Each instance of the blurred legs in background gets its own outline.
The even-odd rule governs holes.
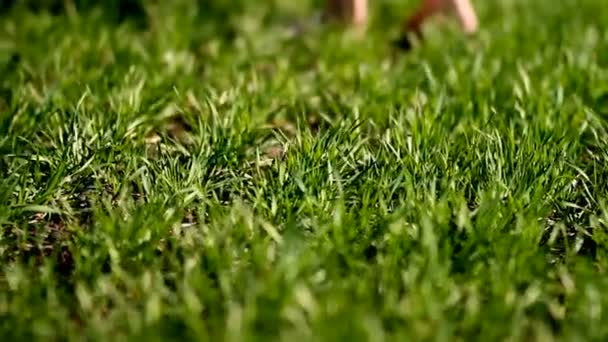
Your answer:
[[[422,25],[431,17],[437,14],[443,13],[452,10],[457,17],[461,26],[465,33],[471,34],[476,32],[478,28],[478,20],[474,9],[470,1],[471,0],[423,0],[421,5],[412,17],[405,21],[403,29],[407,32],[413,32],[420,35]]]
[[[368,17],[368,0],[327,0],[326,5],[326,12],[331,17],[347,21],[354,25],[359,26],[366,24]]]
[[[475,33],[478,29],[478,19],[470,0],[422,0],[421,4],[412,16],[407,19],[403,25],[403,30],[405,34],[410,33],[415,33],[420,39],[422,35],[422,27],[428,19],[438,14],[447,12],[451,10],[457,17],[462,28],[465,33],[470,34]],[[326,9],[328,14],[332,17],[345,20],[356,26],[361,26],[365,24],[368,17],[368,0],[328,0]],[[405,37],[400,44],[409,44]]]

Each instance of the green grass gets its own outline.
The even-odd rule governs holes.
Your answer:
[[[180,340],[235,341],[268,340],[314,341],[535,340],[602,341],[608,339],[608,18],[604,0],[511,0],[477,1],[483,28],[477,37],[464,38],[450,21],[427,26],[428,43],[407,55],[392,52],[388,43],[396,37],[399,20],[416,4],[412,1],[376,1],[369,35],[363,39],[336,26],[315,24],[319,1],[245,1],[141,1],[142,12],[123,18],[114,6],[98,7],[71,2],[54,14],[19,4],[0,15],[0,334],[3,340]]]

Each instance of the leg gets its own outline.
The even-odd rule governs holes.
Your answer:
[[[451,0],[452,5],[463,29],[466,33],[471,34],[477,32],[478,28],[478,21],[477,16],[473,7],[469,0]]]
[[[474,9],[469,0],[422,0],[422,4],[415,13],[415,14],[403,23],[403,33],[414,33],[420,40],[422,37],[422,26],[429,18],[448,10],[453,9],[459,20],[461,26],[466,33],[471,34],[476,32],[478,28],[478,20]],[[400,48],[407,50],[411,48],[410,42],[405,35],[395,43]]]
[[[357,26],[362,26],[367,22],[368,12],[367,0],[328,0],[326,10],[329,16],[336,18],[344,19]]]
[[[416,11],[409,19],[404,22],[403,27],[403,32],[411,32],[415,34],[420,38],[422,34],[422,27],[425,22],[431,17],[445,10],[447,6],[448,0],[423,0],[421,5]]]

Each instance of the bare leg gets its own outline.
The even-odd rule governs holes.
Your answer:
[[[431,17],[437,14],[453,9],[463,29],[467,33],[475,33],[478,28],[478,22],[476,14],[470,0],[423,0],[422,4],[413,16],[406,21],[403,28],[407,32],[413,32],[420,35],[422,25]]]
[[[473,7],[469,0],[450,0],[458,18],[463,29],[466,33],[471,34],[477,32],[478,28],[478,21],[477,16]]]
[[[421,38],[423,24],[431,17],[445,10],[450,0],[423,0],[421,5],[416,11],[409,19],[404,22],[403,27],[403,32],[410,32],[414,33]]]
[[[328,0],[326,9],[327,13],[330,17],[339,18],[347,21],[357,26],[362,26],[367,22],[368,14],[368,0]]]
[[[421,5],[415,13],[407,20],[403,23],[403,33],[414,33],[420,40],[422,37],[422,27],[429,18],[452,9],[455,13],[463,30],[469,34],[475,33],[478,29],[478,20],[474,9],[469,0],[423,0]],[[410,42],[405,35],[395,43],[400,47],[407,50],[411,48]]]

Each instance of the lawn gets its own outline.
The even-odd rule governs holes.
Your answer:
[[[400,20],[416,5],[414,1],[375,0],[368,35],[331,24],[319,24],[319,0],[132,1],[134,6],[90,5],[83,1],[23,1],[0,9],[0,335],[3,341],[62,340],[339,341],[552,341],[603,341],[608,340],[608,15],[605,0],[510,0],[476,1],[483,29],[474,37],[463,37],[453,21],[437,19],[426,27],[428,41],[407,54],[395,51],[389,43],[397,36]]]

